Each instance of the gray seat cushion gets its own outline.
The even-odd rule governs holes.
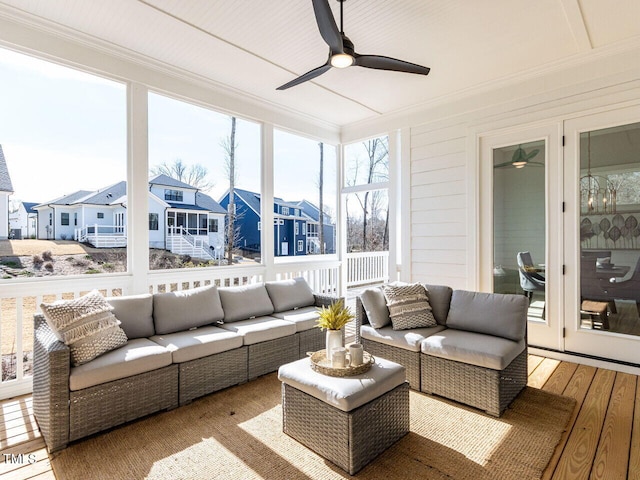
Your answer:
[[[359,375],[343,377],[332,377],[313,371],[310,366],[310,359],[306,358],[281,366],[278,371],[278,377],[281,381],[334,407],[346,412],[353,410],[379,397],[405,382],[405,366],[380,358],[376,358],[376,363],[366,372]]]
[[[432,308],[432,312],[438,324],[445,325],[447,320],[453,290],[450,286],[423,284],[427,291],[429,302]]]
[[[164,347],[148,339],[132,339],[124,346],[109,352],[81,366],[71,368],[69,380],[70,390],[75,391],[154,370],[172,364],[171,352]]]
[[[224,311],[224,322],[234,322],[262,316],[269,315],[274,312],[274,308],[265,286],[261,284],[253,284],[236,287],[224,287],[219,289],[220,297]]]
[[[296,325],[291,322],[269,316],[265,316],[256,318],[228,323],[221,325],[221,328],[237,333],[242,336],[244,345],[249,345],[296,334]]]
[[[319,312],[317,307],[313,306],[309,306],[293,310],[289,310],[289,311],[273,313],[272,316],[295,324],[297,332],[309,330],[313,328],[317,328],[317,320],[319,317]]]
[[[361,337],[368,340],[373,341],[415,352],[420,352],[421,348],[421,344],[424,339],[445,329],[444,326],[438,325],[433,327],[412,329],[413,330],[394,330],[391,325],[377,329],[369,325],[362,325],[360,332]]]
[[[365,290],[359,295],[368,320],[371,325],[375,328],[381,328],[392,323],[382,287],[373,287]]]
[[[514,341],[499,337],[477,333],[450,329],[446,329],[441,332],[431,336],[422,341],[421,348],[422,353],[477,366],[497,370],[504,370],[526,347],[524,340]]]
[[[159,335],[182,331],[201,326],[212,324],[223,319],[224,315],[217,287],[212,285],[182,291],[157,294],[153,295],[153,310],[155,333]]]
[[[453,292],[446,327],[497,336],[516,341],[522,340],[525,336],[528,305],[528,299],[523,295],[488,293],[457,290]]]
[[[153,319],[153,295],[149,294],[144,294],[140,295],[136,295],[117,297],[109,297],[105,299],[113,308],[112,312],[121,323],[120,326],[125,332],[129,339],[146,338],[155,334]]]
[[[315,298],[313,292],[305,279],[301,277],[278,281],[266,282],[265,286],[272,303],[275,312],[282,312],[299,308],[310,306],[315,304]]]
[[[205,326],[194,330],[190,330],[163,335],[154,336],[149,339],[163,346],[172,353],[172,359],[173,363],[181,363],[219,353],[241,347],[243,343],[242,335],[214,326]]]

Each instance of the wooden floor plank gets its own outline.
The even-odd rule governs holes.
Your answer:
[[[631,439],[637,376],[621,373],[617,373],[598,447],[590,478],[594,480],[625,480],[627,472]]]
[[[552,359],[544,359],[535,369],[529,376],[528,380],[527,385],[534,388],[541,388],[547,381],[551,377],[553,373],[560,363],[560,361]]]
[[[566,362],[561,362],[547,381],[541,388],[546,391],[559,395],[562,395],[567,387],[578,367],[578,364]]]
[[[636,480],[640,479],[640,382],[637,382],[635,399],[634,418],[632,428],[632,439],[630,449],[627,480]]]
[[[553,476],[553,480],[588,480],[590,475],[610,397],[616,375],[614,371],[604,370],[597,370],[581,409],[566,444]]]
[[[542,480],[549,480],[553,478],[556,469],[563,455],[568,440],[577,419],[585,398],[597,371],[594,367],[580,365],[573,369],[568,369],[573,371],[571,376],[564,389],[560,393],[576,400],[576,406],[558,445],[547,467],[543,473]],[[548,383],[550,388],[556,388],[564,381],[556,380],[552,377]],[[566,367],[562,367],[556,370],[557,374],[561,375],[565,374]]]
[[[544,357],[542,357],[534,355],[529,355],[528,358],[528,374],[531,375],[542,361],[544,360]]]

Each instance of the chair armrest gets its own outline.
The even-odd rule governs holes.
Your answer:
[[[33,411],[48,448],[50,452],[63,448],[67,445],[69,437],[69,397],[70,349],[56,337],[41,314],[35,314],[34,319],[34,361],[33,384]]]

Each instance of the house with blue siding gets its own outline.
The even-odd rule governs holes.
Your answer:
[[[319,234],[319,212],[318,207],[306,200],[291,202],[275,197],[273,206],[274,218],[274,255],[279,256],[298,256],[316,253],[320,253]],[[236,214],[237,248],[241,249],[249,254],[260,252],[261,211],[261,194],[247,190],[236,188],[234,201]],[[324,240],[326,253],[335,253],[335,225],[331,224],[331,218],[325,214],[324,219]],[[229,191],[220,199],[219,204],[226,210],[229,205]]]

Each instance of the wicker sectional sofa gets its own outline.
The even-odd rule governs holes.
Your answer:
[[[526,332],[528,302],[525,296],[461,291],[438,285],[424,285],[437,326],[402,330],[393,330],[382,289],[378,287],[367,289],[356,300],[356,337],[370,353],[400,363],[406,367],[408,380],[412,389],[437,395],[481,409],[498,417],[525,386],[527,381],[527,355]]]
[[[303,278],[288,280],[222,288],[207,286],[180,292],[106,298],[128,339],[125,345],[78,366],[71,365],[69,347],[61,341],[42,314],[34,315],[34,355],[33,404],[34,414],[50,452],[62,449],[70,442],[158,411],[175,408],[196,398],[277,370],[280,365],[305,357],[306,352],[324,348],[324,335],[315,325],[318,306],[330,304],[335,298],[314,294]]]

